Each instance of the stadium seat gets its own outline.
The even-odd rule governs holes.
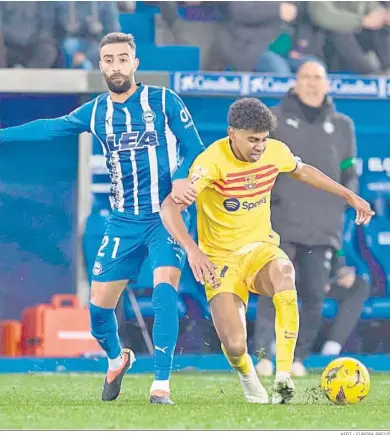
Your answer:
[[[153,15],[159,13],[160,13],[160,7],[158,6],[152,6],[150,2],[148,4],[144,4],[146,3],[142,1],[136,1],[136,12],[139,13]],[[157,1],[156,4],[158,4]]]
[[[358,228],[355,223],[355,217],[356,213],[354,209],[348,208],[344,216],[345,216],[343,238],[343,250],[347,264],[350,266],[355,267],[357,274],[364,280],[368,282],[370,281],[370,270],[368,266],[361,256],[358,244],[357,232]]]
[[[142,44],[154,44],[155,39],[155,35],[154,16],[150,14],[140,13],[124,13],[126,14],[121,14],[119,19],[122,32],[129,33],[133,34],[137,45]]]
[[[382,297],[390,296],[390,267],[388,259],[390,258],[390,232],[389,219],[384,215],[380,215],[376,208],[377,214],[372,220],[370,225],[361,228],[363,235],[365,244],[369,250],[366,253],[366,260],[370,267],[373,285],[376,289],[376,294]],[[388,212],[387,208],[383,211]]]
[[[366,301],[364,305],[364,308],[362,313],[361,318],[365,320],[379,319],[383,320],[386,319],[390,319],[390,297],[382,298],[378,298],[374,297],[376,298],[371,298]]]
[[[137,44],[137,54],[140,60],[140,66],[137,70],[162,71],[167,71],[171,72],[179,70],[184,71],[197,71],[200,67],[200,51],[199,47],[191,46],[157,46],[153,44]]]
[[[328,319],[332,319],[337,316],[338,308],[338,302],[333,299],[325,299],[323,304],[322,311],[322,317]]]

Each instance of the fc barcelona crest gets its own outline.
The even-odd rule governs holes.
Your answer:
[[[245,189],[250,190],[255,189],[257,186],[257,182],[256,175],[245,176],[245,181],[244,185]]]

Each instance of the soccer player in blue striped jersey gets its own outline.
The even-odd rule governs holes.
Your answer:
[[[155,313],[153,330],[155,369],[155,379],[150,390],[150,401],[154,403],[171,404],[169,380],[178,333],[177,292],[181,271],[185,261],[185,252],[165,229],[159,216],[160,206],[169,193],[177,203],[191,204],[198,194],[187,179],[188,171],[196,156],[202,152],[204,147],[187,109],[180,98],[172,91],[167,88],[135,83],[134,75],[139,63],[135,53],[136,47],[132,35],[111,32],[102,39],[100,49],[100,67],[109,89],[108,93],[101,95],[65,116],[54,119],[37,120],[24,125],[0,130],[0,142],[53,140],[57,137],[82,133],[86,131],[91,132],[101,143],[112,182],[110,199],[112,211],[94,266],[90,305],[91,325],[92,333],[108,356],[108,369],[103,388],[102,400],[115,400],[119,394],[123,377],[135,359],[133,352],[120,346],[117,323],[114,311],[121,293],[127,284],[136,281],[141,266],[146,256],[150,256],[154,277],[154,286],[152,302]]]

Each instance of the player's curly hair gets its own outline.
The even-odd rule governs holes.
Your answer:
[[[266,105],[262,103],[259,99],[253,98],[243,98],[234,102],[230,107],[228,115],[228,122],[229,126],[237,129],[250,130],[257,132],[263,132],[275,130],[277,123],[276,118]]]
[[[102,39],[100,43],[100,49],[104,46],[106,45],[118,43],[126,43],[135,51],[136,47],[134,36],[132,34],[128,34],[120,32],[113,32],[105,35]]]

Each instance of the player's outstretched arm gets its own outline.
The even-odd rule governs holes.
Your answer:
[[[372,217],[375,213],[371,209],[369,204],[363,199],[347,188],[338,183],[327,176],[315,167],[302,163],[298,163],[296,170],[289,174],[294,178],[299,180],[313,187],[323,190],[341,197],[352,207],[356,210],[357,214],[355,221],[357,225],[364,224],[368,224]]]
[[[180,212],[185,208],[185,205],[177,204],[169,194],[161,206],[160,215],[164,225],[168,231],[180,244],[185,250],[187,254],[189,263],[195,278],[197,282],[205,284],[205,280],[215,287],[219,284],[218,283],[214,265],[210,262],[208,258],[199,248],[188,232]]]
[[[57,138],[71,135],[75,135],[86,131],[90,131],[90,123],[93,105],[93,101],[85,104],[69,114],[58,118],[50,119],[40,119],[18,126],[2,129],[0,129],[0,143],[15,142],[39,142],[53,140]]]

